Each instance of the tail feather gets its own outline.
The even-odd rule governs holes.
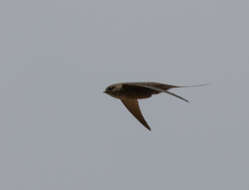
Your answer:
[[[171,95],[184,101],[189,103],[189,100],[186,99],[174,93],[167,91],[164,92],[167,93]]]
[[[209,83],[194,85],[184,86],[172,85],[160,83],[151,82],[153,83],[148,83],[147,85],[158,88],[163,90],[167,90],[175,88],[183,88],[196,87],[200,87],[209,85]]]
[[[210,83],[206,83],[202,84],[195,85],[183,86],[176,86],[173,88],[183,88],[196,87],[200,87],[210,85]]]

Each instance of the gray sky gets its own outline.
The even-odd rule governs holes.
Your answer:
[[[1,0],[0,5],[0,179],[0,189],[9,190],[57,190],[79,189],[96,190],[100,189],[113,190],[141,189],[200,190],[232,190],[236,189],[249,190],[249,117],[248,89],[249,73],[249,27],[248,23],[249,13],[249,1],[213,0],[193,0],[143,1],[135,0],[117,1],[53,0],[33,1],[29,0],[17,1]],[[152,132],[148,132],[139,122],[135,120],[120,102],[102,93],[106,86],[120,81],[156,81],[179,85],[189,85],[209,82],[210,86],[199,88],[178,89],[174,91],[191,101],[190,105],[164,93],[140,102],[145,117],[152,128]]]

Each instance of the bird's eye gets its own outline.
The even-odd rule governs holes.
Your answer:
[[[111,86],[106,89],[109,91],[110,91],[114,89],[114,88],[115,87]]]

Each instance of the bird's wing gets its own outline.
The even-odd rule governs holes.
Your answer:
[[[151,83],[133,83],[132,85],[138,86],[146,88],[160,92],[168,93],[169,94],[182,100],[186,102],[190,102],[188,100],[174,93],[170,92],[167,90],[165,90],[165,89],[167,85],[166,84],[164,89],[163,86],[161,87],[158,85]],[[173,86],[170,88],[175,88],[178,86]],[[164,84],[159,84],[162,85]]]
[[[178,88],[182,86],[178,86],[166,84],[155,82],[132,82],[134,83],[130,82],[132,83],[126,83],[128,84],[136,86],[141,86],[149,88],[151,87],[158,88],[162,90],[168,90],[172,88]]]
[[[148,125],[141,112],[137,99],[132,99],[124,98],[120,100],[122,101],[122,102],[125,106],[136,119],[140,121],[144,126],[145,127],[149,130],[151,130],[150,126]]]
[[[135,82],[131,83],[127,83],[127,84],[131,84],[139,86],[143,85],[149,87],[154,87],[159,88],[164,90],[168,90],[172,88],[185,88],[200,87],[210,85],[210,83],[206,83],[194,85],[189,85],[183,86],[185,85],[172,85],[163,83],[153,82]]]

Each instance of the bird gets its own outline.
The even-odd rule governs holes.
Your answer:
[[[170,89],[174,88],[195,87],[204,86],[208,84],[203,84],[187,86],[179,86],[167,84],[156,82],[124,82],[122,83],[116,83],[109,86],[104,90],[104,94],[105,93],[113,97],[121,100],[121,101],[131,114],[146,128],[150,131],[151,131],[151,127],[149,125],[146,121],[140,109],[138,100],[141,99],[150,98],[152,95],[162,93],[166,93],[182,100],[186,102],[190,102],[188,100],[176,94],[169,91]]]

